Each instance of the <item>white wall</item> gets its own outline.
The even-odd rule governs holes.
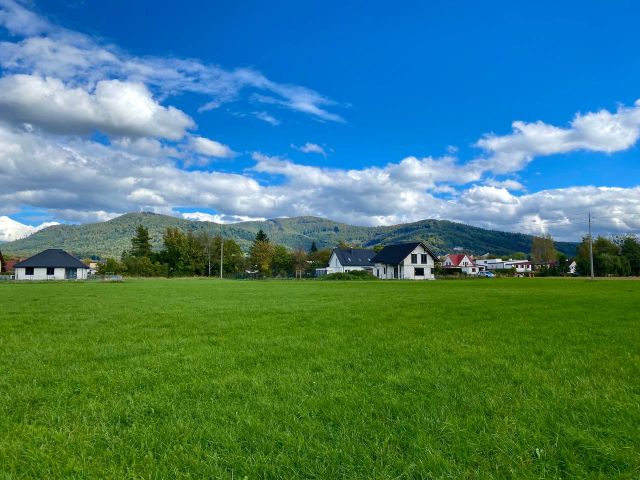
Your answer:
[[[436,278],[432,271],[435,267],[435,263],[433,257],[419,244],[403,261],[398,267],[398,279],[423,280],[432,280]],[[394,279],[394,268],[397,266],[377,263],[374,269],[374,275],[384,279]],[[415,276],[415,268],[424,268],[424,276]],[[420,263],[421,261],[421,254],[427,254],[427,263],[425,264]],[[417,254],[417,263],[411,263],[411,254]]]
[[[54,268],[54,276],[47,276],[47,269],[38,267],[34,269],[34,273],[31,277],[26,275],[26,269],[24,267],[15,269],[15,280],[65,280],[65,268]],[[87,278],[88,269],[84,268],[77,268],[77,279],[82,280]]]

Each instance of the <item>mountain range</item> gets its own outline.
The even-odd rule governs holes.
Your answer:
[[[139,225],[146,227],[149,231],[154,248],[161,248],[163,235],[168,227],[176,227],[185,231],[208,232],[213,235],[221,234],[238,242],[242,249],[247,251],[259,229],[263,230],[273,242],[292,248],[302,248],[307,250],[314,241],[318,248],[334,248],[340,241],[364,247],[421,240],[426,242],[437,254],[444,254],[458,247],[466,252],[478,255],[489,252],[498,256],[505,256],[515,252],[530,252],[532,236],[524,234],[489,230],[444,220],[427,220],[390,226],[364,227],[335,222],[328,219],[308,216],[243,222],[223,225],[211,222],[189,220],[146,212],[125,214],[105,222],[76,225],[57,225],[48,227],[19,240],[1,244],[1,248],[5,255],[29,256],[47,248],[61,248],[81,257],[118,257],[131,246],[130,241]],[[577,244],[569,242],[556,242],[556,249],[569,256],[575,255]]]

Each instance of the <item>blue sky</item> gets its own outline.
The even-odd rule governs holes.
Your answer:
[[[640,8],[636,2],[468,2],[349,2],[149,2],[37,1],[29,4],[0,0],[0,84],[0,169],[0,178],[12,185],[0,199],[0,239],[10,239],[33,230],[43,222],[82,222],[102,220],[135,209],[227,222],[280,216],[315,215],[363,225],[390,224],[429,218],[450,219],[489,228],[534,233],[549,232],[561,239],[577,239],[584,233],[586,213],[593,210],[600,233],[637,233],[640,228],[640,196],[637,140],[640,135],[639,76],[640,37],[636,24]],[[81,177],[66,184],[64,172]]]

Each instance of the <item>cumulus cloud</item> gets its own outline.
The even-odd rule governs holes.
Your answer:
[[[61,80],[30,75],[19,74],[0,77],[0,108],[3,119],[18,123],[28,123],[52,132],[63,134],[86,134],[96,130],[113,135],[160,137],[175,140],[182,138],[186,129],[195,127],[193,120],[183,112],[173,107],[163,107],[156,102],[143,84],[109,80],[99,81],[91,92],[79,87],[69,88]]]
[[[190,145],[193,150],[198,153],[209,157],[220,158],[233,158],[236,154],[230,147],[214,140],[197,136],[192,136],[189,140]]]
[[[23,238],[37,231],[50,226],[58,224],[57,222],[48,222],[35,226],[21,223],[12,219],[7,216],[0,216],[0,242],[7,242]]]
[[[636,143],[640,135],[640,99],[631,107],[619,107],[615,114],[605,110],[576,115],[568,128],[553,126],[540,121],[532,123],[517,121],[512,124],[513,130],[512,134],[500,136],[493,134],[486,135],[477,142],[477,146],[487,151],[490,155],[485,159],[479,160],[478,163],[485,163],[483,167],[497,173],[507,173],[519,170],[536,157],[570,152],[580,150],[598,152],[611,153],[628,149]]]
[[[12,0],[0,0],[0,24],[22,40],[0,42],[0,66],[9,72],[34,74],[45,77],[55,77],[70,85],[89,85],[105,79],[115,79],[149,85],[165,96],[187,92],[199,94],[207,98],[200,110],[205,111],[238,99],[246,91],[255,102],[272,105],[303,113],[319,120],[341,122],[344,118],[328,109],[337,106],[336,102],[309,88],[297,85],[274,82],[260,72],[250,68],[227,69],[192,59],[132,56],[113,46],[101,44],[87,36],[53,24]]]
[[[291,147],[292,148],[299,151],[303,153],[316,153],[326,157],[327,153],[323,147],[317,144],[308,142],[303,145],[299,146],[292,144]]]
[[[117,214],[141,209],[172,214],[187,208],[197,213],[181,214],[186,218],[215,221],[219,223],[285,216],[316,215],[361,225],[386,225],[430,218],[454,220],[494,229],[539,233],[548,231],[560,239],[577,239],[584,233],[586,212],[591,210],[596,218],[606,219],[607,232],[623,233],[640,230],[640,188],[576,187],[516,195],[505,187],[475,184],[465,188],[480,172],[461,174],[454,158],[410,158],[384,166],[359,169],[323,168],[295,163],[287,159],[255,153],[253,170],[243,174],[181,170],[170,157],[147,156],[86,140],[53,137],[0,125],[0,183],[5,187],[0,194],[0,212],[15,212],[24,205],[50,212],[57,219],[83,222],[111,218]],[[252,177],[252,172],[281,178],[278,182],[258,181]],[[438,198],[435,193],[450,185],[457,186],[447,199]],[[215,215],[198,212],[198,208],[213,210]]]

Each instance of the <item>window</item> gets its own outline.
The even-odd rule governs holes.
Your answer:
[[[416,264],[417,262],[417,254],[411,254],[411,262],[412,264]]]
[[[433,268],[431,268],[431,274],[433,275],[435,271],[435,269]]]
[[[47,271],[46,272],[47,276],[51,276],[55,275],[55,269],[52,267],[47,267]]]
[[[77,269],[75,268],[66,268],[65,271],[65,279],[76,279],[77,277]]]
[[[424,276],[424,268],[415,268],[414,272],[415,274],[415,276]]]
[[[26,267],[25,270],[25,275],[34,275],[34,267]]]
[[[427,254],[421,254],[421,264],[427,264]]]

